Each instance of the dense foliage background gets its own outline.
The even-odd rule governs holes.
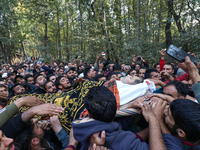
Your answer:
[[[0,44],[2,61],[11,63],[17,57],[21,57],[25,59],[27,56],[42,57],[47,61],[56,60],[61,60],[67,62],[73,60],[76,54],[82,60],[89,63],[95,61],[96,55],[104,51],[108,57],[118,63],[131,63],[133,55],[140,55],[151,64],[159,61],[159,51],[163,48],[167,48],[171,43],[187,51],[194,52],[199,60],[200,48],[200,0],[112,0],[25,0],[0,0]]]

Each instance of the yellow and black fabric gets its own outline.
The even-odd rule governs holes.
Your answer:
[[[57,93],[36,94],[22,94],[18,96],[13,97],[10,102],[11,103],[12,103],[16,100],[21,97],[30,96],[35,96],[39,98],[43,99],[48,103],[52,102],[52,103],[63,107],[64,109],[64,111],[63,112],[59,114],[59,118],[62,125],[66,130],[67,131],[69,132],[71,128],[71,122],[76,119],[79,118],[80,113],[84,110],[84,98],[89,90],[91,88],[95,86],[102,86],[104,82],[102,81],[98,82],[92,81],[89,81],[85,82],[80,82],[78,86],[74,89],[70,90],[69,92]],[[19,112],[23,112],[29,108],[27,107],[21,107]]]

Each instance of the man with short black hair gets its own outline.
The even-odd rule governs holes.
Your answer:
[[[163,67],[163,70],[162,71],[169,73],[171,75],[173,75],[174,71],[174,66],[170,63],[165,63]]]
[[[25,78],[24,80],[23,76],[19,75],[16,75],[14,82],[14,83],[18,83],[22,85],[26,84],[25,83]]]
[[[89,79],[89,81],[94,81],[95,76],[96,74],[94,70],[95,69],[89,66],[87,66],[84,71],[84,77],[88,77]]]
[[[67,68],[64,72],[64,76],[66,76],[70,82],[72,84],[73,84],[75,76],[74,75],[75,68],[73,67],[69,68]]]
[[[52,81],[49,80],[45,82],[43,86],[44,90],[46,90],[47,93],[56,93],[57,91],[57,89],[55,85]]]
[[[67,77],[61,76],[60,76],[56,79],[55,84],[58,90],[60,89],[62,92],[67,91],[71,90],[69,89],[72,88],[71,84]]]
[[[42,94],[47,92],[43,89],[44,82],[45,83],[46,82],[46,78],[41,74],[37,74],[39,75],[36,75],[35,79],[34,77],[34,82],[37,87],[38,85],[38,90],[37,88],[34,92],[37,94]]]
[[[34,84],[34,79],[32,75],[26,75],[25,77],[25,81],[29,84]]]
[[[142,67],[141,66],[139,70],[139,74],[138,74],[140,78],[141,76],[144,80],[145,76],[145,75],[147,68],[143,66]]]
[[[21,94],[25,93],[25,89],[21,84],[17,83],[11,87],[12,94],[15,96]]]

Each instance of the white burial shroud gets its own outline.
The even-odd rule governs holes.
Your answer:
[[[143,81],[145,82],[134,85],[131,85],[125,84],[120,81],[116,81],[118,90],[119,91],[120,101],[120,105],[123,105],[133,100],[134,99],[139,97],[145,94],[147,90],[150,90],[151,94],[156,88],[154,82],[153,82],[149,80],[145,80]]]

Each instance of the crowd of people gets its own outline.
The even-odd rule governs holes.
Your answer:
[[[47,62],[27,61],[20,63],[0,65],[1,78],[0,79],[0,150],[61,150],[142,150],[200,150],[200,74],[199,76],[200,63],[197,64],[191,61],[189,57],[185,57],[185,62],[180,62],[176,65],[165,60],[165,50],[160,50],[160,61],[152,67],[140,56],[134,57],[130,64],[118,64],[106,58],[105,55],[98,55],[95,62],[90,64],[84,63],[75,58],[74,62],[59,62],[53,61],[51,64]],[[73,105],[74,101],[64,105],[65,101],[69,101],[71,95],[77,99],[83,99],[83,104],[78,101],[77,105]],[[63,104],[49,101],[42,96],[48,94],[54,99],[62,100]],[[68,114],[68,109],[73,112],[71,122],[66,119],[68,116],[59,115],[64,112]],[[77,89],[85,92],[81,94],[77,92]],[[57,97],[64,93],[65,97]],[[65,126],[66,121],[69,126]]]

